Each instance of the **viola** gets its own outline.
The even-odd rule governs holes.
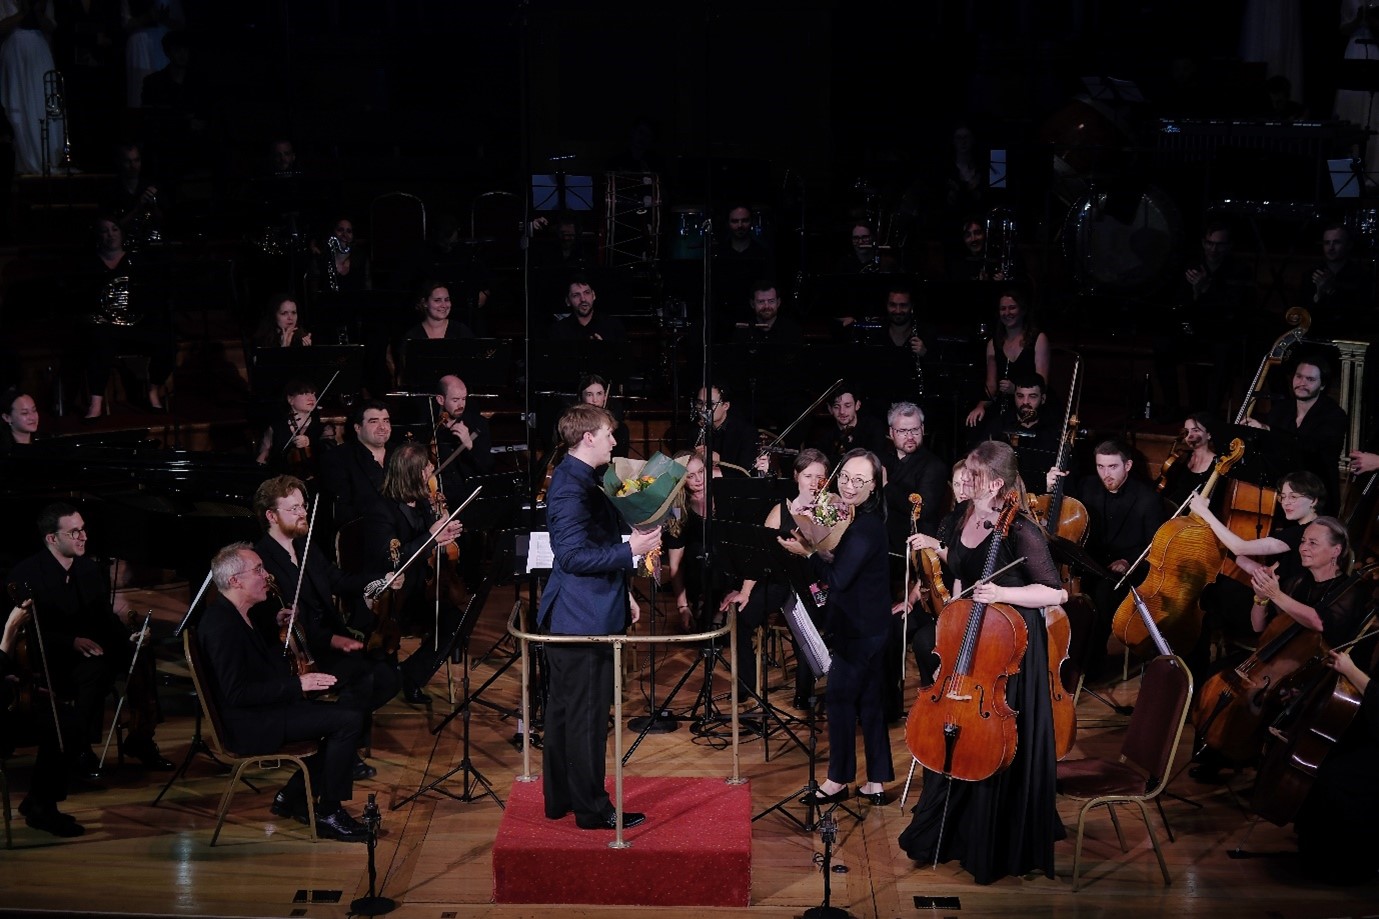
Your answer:
[[[299,676],[316,671],[316,662],[311,652],[300,622],[294,615],[280,625],[278,639],[284,648],[284,654],[291,665],[293,673]],[[266,574],[269,593],[279,602],[282,609],[289,609],[273,574]]]
[[[1009,604],[956,600],[946,607],[937,622],[935,654],[941,659],[932,688],[921,691],[906,721],[906,742],[912,754],[926,769],[961,780],[980,781],[1009,767],[1016,752],[1017,736],[1016,713],[1006,702],[1006,686],[1010,677],[1018,673],[1029,638],[1023,616]],[[1000,548],[1018,511],[1018,494],[1009,494],[992,534],[982,579],[990,578],[995,569]]]
[[[1199,601],[1203,588],[1218,577],[1226,552],[1207,524],[1194,516],[1186,515],[1167,520],[1156,532],[1148,548],[1123,577],[1127,580],[1140,562],[1147,558],[1151,570],[1139,588],[1139,593],[1157,628],[1174,649],[1191,647],[1199,635],[1203,614]],[[1158,651],[1131,597],[1127,596],[1120,604],[1113,617],[1112,634],[1141,657],[1153,657]],[[1218,459],[1202,493],[1207,498],[1221,476],[1226,474],[1245,454],[1243,441],[1235,439],[1228,452]]]
[[[1182,441],[1186,431],[1180,431],[1170,447],[1169,454],[1165,457],[1155,482],[1156,491],[1162,494],[1168,482],[1168,474],[1176,463],[1185,459],[1192,454],[1192,449]]]
[[[401,633],[400,619],[402,599],[400,590],[385,589],[385,582],[373,582],[364,589],[365,598],[372,601],[372,611],[375,617],[375,623],[367,638],[366,649],[371,652],[380,650],[389,655],[396,654],[400,647]],[[393,570],[397,572],[400,562],[401,541],[394,538],[389,542],[389,554]]]

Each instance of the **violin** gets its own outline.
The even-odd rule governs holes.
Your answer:
[[[289,433],[288,442],[284,454],[284,461],[290,473],[304,480],[308,480],[314,477],[316,469],[316,459],[310,437],[306,446],[298,446],[294,443],[297,437],[305,435],[313,423],[316,410],[313,408],[302,421],[298,422],[293,412],[289,409]]]
[[[401,628],[399,621],[402,599],[400,590],[383,589],[384,582],[374,582],[366,587],[364,593],[366,599],[372,601],[372,611],[375,617],[375,622],[367,637],[366,650],[370,652],[381,651],[388,655],[395,655],[400,648]],[[389,554],[393,571],[397,571],[400,564],[401,541],[395,538],[389,542]]]
[[[937,622],[935,652],[941,661],[931,688],[921,691],[906,721],[906,742],[912,754],[926,769],[965,781],[980,781],[1008,768],[1016,752],[1017,736],[1016,713],[1005,700],[1008,678],[1018,673],[1028,640],[1027,628],[1020,612],[1008,604],[957,599],[944,609]],[[1001,546],[1018,511],[1020,497],[1012,491],[1005,500],[991,538],[981,580],[992,577]]]
[[[1165,458],[1161,466],[1158,476],[1155,481],[1155,490],[1162,494],[1168,482],[1168,474],[1176,463],[1187,458],[1193,450],[1184,443],[1185,431],[1180,430],[1171,445],[1169,453]]]
[[[316,671],[316,661],[312,655],[303,629],[294,614],[279,627],[278,639],[284,648],[284,654],[291,666],[294,674],[299,676]],[[275,578],[272,574],[265,574],[269,592],[280,604],[282,609],[290,608],[282,595]]]
[[[1155,533],[1150,545],[1123,576],[1122,582],[1128,579],[1141,561],[1148,559],[1150,571],[1138,590],[1158,629],[1174,649],[1191,647],[1200,632],[1203,613],[1199,601],[1203,589],[1217,577],[1225,557],[1225,550],[1206,523],[1192,515],[1179,515],[1165,522]],[[1153,657],[1157,650],[1131,596],[1122,600],[1113,617],[1112,634],[1141,657]],[[1245,455],[1244,441],[1235,438],[1228,452],[1220,457],[1202,491],[1203,497],[1209,497],[1217,481]]]

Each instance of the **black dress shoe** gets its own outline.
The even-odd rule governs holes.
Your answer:
[[[150,739],[146,740],[136,740],[128,742],[125,747],[125,753],[138,760],[146,770],[155,771],[170,771],[175,769],[176,765],[162,756],[156,743]]]
[[[374,778],[378,772],[376,768],[366,762],[361,758],[357,757],[352,769],[352,779],[355,781],[362,781]]]
[[[602,820],[593,822],[575,821],[580,829],[593,830],[616,830],[616,813],[610,813]],[[624,829],[630,829],[646,822],[646,814],[639,812],[623,812],[623,823]]]
[[[21,804],[19,810],[29,827],[63,838],[74,838],[84,834],[85,828],[69,815],[61,813],[54,804],[37,805],[27,797]]]
[[[888,801],[888,795],[884,790],[880,792],[868,793],[859,792],[858,797],[866,801],[873,806],[884,806]]]
[[[405,682],[401,691],[401,695],[404,700],[410,704],[417,705],[431,705],[432,699],[425,691],[418,687],[407,685]]]
[[[317,836],[347,842],[366,842],[369,836],[367,826],[354,819],[343,807],[329,814],[315,814],[315,824]]]
[[[283,789],[276,794],[270,807],[270,812],[279,817],[289,817],[296,820],[304,825],[308,823],[308,809],[304,791],[298,791],[295,795]]]
[[[812,803],[817,806],[825,806],[844,801],[850,797],[850,789],[846,785],[838,791],[830,795],[823,794],[820,788],[808,793],[800,799],[802,803]]]

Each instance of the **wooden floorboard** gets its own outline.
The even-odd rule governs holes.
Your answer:
[[[1169,844],[1157,815],[1152,815],[1174,882],[1166,888],[1136,813],[1121,812],[1130,852],[1122,853],[1104,811],[1090,820],[1084,851],[1083,890],[1070,890],[1077,803],[1059,801],[1070,839],[1057,845],[1057,877],[1009,878],[982,888],[955,864],[917,866],[899,849],[897,838],[909,819],[895,802],[883,807],[858,806],[864,820],[840,820],[831,901],[859,919],[919,916],[1206,916],[1329,917],[1379,915],[1379,887],[1331,888],[1307,882],[1295,873],[1292,830],[1249,821],[1241,797],[1253,777],[1248,772],[1228,786],[1203,786],[1180,774],[1170,789],[1193,802],[1164,802],[1178,841]],[[75,792],[64,807],[88,827],[87,836],[68,842],[30,830],[15,813],[15,849],[0,851],[0,913],[42,910],[104,914],[344,917],[350,901],[368,891],[364,846],[307,841],[304,826],[272,818],[266,807],[287,773],[262,775],[258,793],[241,788],[218,846],[207,846],[224,778],[206,758],[199,758],[158,808],[148,806],[163,779],[128,768],[111,770],[99,790]],[[394,811],[391,805],[460,763],[462,720],[454,719],[436,739],[429,731],[449,709],[440,679],[429,688],[438,701],[429,714],[393,701],[376,720],[373,757],[380,776],[356,786],[355,813],[372,792],[382,809],[384,833],[376,853],[381,891],[399,901],[394,916],[436,919],[643,915],[645,908],[492,905],[491,848],[502,812],[489,796],[465,803],[432,791]],[[753,824],[752,916],[795,917],[822,901],[821,840],[774,812]],[[722,777],[733,771],[729,749],[682,726],[673,733],[649,736],[629,762],[629,774]],[[755,813],[792,794],[807,781],[807,758],[795,747],[775,745],[767,763],[759,738],[741,745],[741,773],[750,780]],[[510,743],[516,724],[485,707],[473,708],[470,759],[505,801],[521,768],[521,755]],[[158,734],[166,756],[181,761],[193,728],[184,692],[164,687],[166,719]],[[1105,752],[1114,745],[1113,725],[1121,719],[1086,696],[1080,705],[1080,751]],[[136,607],[157,606],[158,634],[169,635],[188,599],[186,589],[125,592]],[[504,627],[511,592],[494,591],[477,630],[474,649],[487,648]],[[662,696],[697,658],[685,648],[657,660],[658,696]],[[519,674],[514,666],[484,696],[502,705],[516,705]],[[14,806],[21,800],[31,757],[24,750],[7,762]],[[899,724],[891,730],[897,779],[889,789],[898,798],[909,759]],[[645,674],[632,673],[624,703],[630,715],[646,712]],[[668,918],[744,913],[744,909],[657,909]],[[696,674],[673,706],[687,711],[703,681]],[[1133,680],[1108,691],[1116,702],[1132,703],[1137,687]],[[917,908],[916,898],[955,898],[956,907]],[[785,705],[792,689],[773,671],[774,699]],[[473,669],[475,683],[491,675],[497,658]],[[459,796],[465,790],[461,773],[442,786]],[[715,689],[726,694],[728,681],[720,672]]]

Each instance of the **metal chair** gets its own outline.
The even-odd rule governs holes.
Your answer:
[[[202,665],[201,652],[192,628],[183,631],[184,651],[203,715],[203,737],[212,754],[234,768],[222,795],[210,846],[215,845],[227,815],[229,805],[236,787],[245,771],[250,768],[279,768],[285,765],[292,765],[301,770],[305,783],[305,794],[309,809],[314,798],[311,777],[304,758],[315,753],[319,745],[314,741],[293,742],[271,754],[243,755],[232,751],[223,742],[225,731],[213,690],[214,673]],[[310,838],[314,843],[317,839],[314,821],[308,818],[308,829]]]
[[[1167,786],[1176,752],[1180,744],[1192,694],[1192,677],[1184,662],[1177,656],[1159,656],[1146,666],[1135,708],[1122,741],[1119,757],[1115,760],[1095,758],[1066,760],[1057,764],[1057,790],[1061,794],[1086,801],[1079,810],[1073,869],[1073,891],[1078,889],[1086,819],[1093,807],[1106,805],[1123,852],[1129,852],[1113,805],[1134,803],[1138,807],[1167,886],[1171,885],[1171,878],[1144,803],[1156,799]]]

